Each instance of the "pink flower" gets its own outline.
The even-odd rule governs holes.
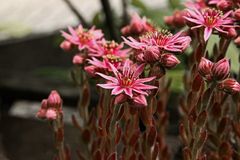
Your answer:
[[[123,47],[123,43],[119,44],[114,41],[107,41],[103,39],[104,40],[99,41],[95,46],[90,49],[91,54],[90,52],[89,56],[98,57],[113,55],[121,57],[127,57],[127,53],[131,50],[127,49],[122,49]]]
[[[71,28],[73,27],[68,27],[70,34],[67,33],[63,31],[61,31],[62,35],[67,41],[72,43],[73,44],[78,46],[79,50],[86,49],[88,49],[94,46],[97,40],[101,39],[103,36],[103,34],[101,30],[95,30],[95,29],[93,26],[91,29],[87,30],[82,27],[82,25],[80,25],[75,29]]]
[[[204,40],[207,41],[214,30],[216,30],[219,32],[227,34],[227,31],[222,30],[225,28],[234,27],[233,24],[233,19],[230,17],[228,16],[233,12],[231,11],[230,11],[224,14],[222,14],[222,12],[218,10],[207,8],[203,10],[199,10],[195,8],[194,8],[186,10],[188,11],[188,16],[185,16],[185,19],[190,22],[194,24],[195,26],[190,29],[194,29],[202,27],[204,28]]]
[[[217,85],[218,89],[219,89],[231,94],[236,94],[234,93],[240,92],[240,85],[235,79],[229,78],[221,82]]]
[[[111,63],[110,65],[111,67],[115,77],[110,76],[102,74],[103,73],[96,73],[100,76],[105,79],[109,81],[108,83],[104,84],[98,84],[98,86],[99,86],[106,89],[110,89],[112,90],[111,94],[114,95],[118,95],[122,93],[123,93],[131,98],[133,98],[134,94],[137,94],[148,95],[146,91],[149,90],[154,89],[158,88],[157,87],[145,84],[143,83],[152,81],[156,77],[140,78],[139,77],[142,72],[143,72],[144,68],[144,64],[138,66],[130,64],[131,62],[128,60],[126,60],[124,64],[123,68],[121,72],[116,69]]]
[[[123,35],[140,35],[149,31],[153,31],[154,29],[154,27],[149,23],[148,23],[146,18],[145,17],[141,18],[137,13],[134,13],[132,16],[130,23],[130,24],[122,28],[121,31]]]
[[[88,59],[89,64],[90,64],[97,68],[102,69],[109,71],[112,71],[110,66],[109,63],[110,63],[115,66],[113,67],[120,68],[118,67],[122,65],[122,62],[124,62],[128,55],[127,53],[131,50],[129,49],[122,49],[123,47],[123,43],[119,44],[113,41],[107,41],[103,40],[97,44],[95,47],[90,50],[92,53],[88,54],[93,57],[90,59]]]
[[[229,76],[230,68],[229,60],[225,58],[220,60],[212,66],[212,76],[215,80],[220,81],[225,79]]]
[[[170,31],[164,30],[157,30],[159,31],[152,32],[140,37],[140,41],[151,45],[157,46],[160,50],[172,52],[176,52],[180,53],[184,51],[188,46],[191,41],[191,38],[188,36],[184,36],[183,37],[182,32],[179,32],[174,35],[169,32]]]
[[[108,56],[104,56],[102,61],[94,57],[91,58],[93,59],[88,59],[89,64],[90,64],[96,68],[96,69],[100,70],[104,69],[102,70],[112,71],[112,69],[110,65],[111,64],[116,68],[118,69],[122,64],[122,62],[126,59],[124,59],[121,57],[113,55],[106,55]]]
[[[147,44],[147,43],[136,40],[134,38],[130,37],[126,38],[122,37],[123,38],[125,43],[134,49],[135,49],[135,56],[138,61],[143,62],[154,62],[158,61],[160,56],[160,52],[158,48],[159,47],[155,45]]]
[[[166,30],[158,30],[160,31],[150,32],[146,34],[141,37],[140,38],[139,42],[136,40],[130,37],[127,38],[129,39],[123,38],[126,44],[127,44],[133,48],[143,50],[148,47],[148,48],[151,47],[153,51],[156,47],[161,51],[177,52],[180,53],[184,51],[188,46],[191,40],[192,39],[188,36],[182,36],[182,32],[178,32],[178,33],[174,35],[169,32]]]

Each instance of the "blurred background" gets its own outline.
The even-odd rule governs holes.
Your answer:
[[[52,135],[47,123],[39,121],[35,118],[35,114],[40,107],[40,103],[43,98],[47,98],[49,92],[54,89],[58,90],[62,96],[64,103],[64,109],[67,132],[66,133],[66,140],[72,146],[77,147],[77,140],[76,131],[71,125],[71,116],[74,112],[78,97],[78,90],[71,79],[70,73],[72,66],[72,53],[65,53],[60,49],[59,45],[63,39],[60,34],[60,30],[65,30],[67,26],[76,26],[80,23],[87,27],[94,25],[104,31],[108,39],[120,40],[120,28],[128,23],[131,14],[135,12],[145,16],[153,21],[157,25],[165,27],[162,16],[171,15],[174,10],[183,8],[181,0],[46,0],[0,0],[0,108],[0,160],[44,160],[52,159],[54,151]],[[175,94],[179,93],[182,87],[181,82],[183,71],[181,66],[168,73],[173,80],[172,88]],[[178,130],[176,128],[177,124],[176,119],[171,119],[174,128],[169,132],[174,136]],[[169,138],[175,146],[179,145],[177,138]],[[172,105],[169,110],[173,112],[177,112],[176,106]],[[234,52],[235,48],[231,47],[229,52]],[[93,98],[92,103],[97,101]],[[210,41],[214,42],[214,38]]]

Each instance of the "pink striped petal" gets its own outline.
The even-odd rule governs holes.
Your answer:
[[[118,86],[114,88],[111,93],[113,95],[117,95],[123,92],[124,89],[121,87]]]
[[[111,76],[108,76],[98,72],[96,74],[100,76],[105,79],[106,79],[115,83],[118,83],[118,80],[115,78]]]

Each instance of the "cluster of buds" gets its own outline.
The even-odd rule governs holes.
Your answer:
[[[229,60],[225,58],[218,61],[219,62],[214,63],[207,59],[203,57],[202,58],[199,64],[198,69],[199,74],[208,82],[214,82],[218,83],[217,87],[220,89],[232,94],[238,92],[240,92],[240,84],[235,80],[231,78],[228,78],[230,73],[230,69]]]
[[[231,10],[235,8],[239,8],[240,4],[240,2],[237,0],[209,0],[208,4],[211,5],[215,6],[219,9],[225,11]]]
[[[49,99],[43,99],[42,101],[40,110],[37,112],[36,116],[41,119],[54,120],[58,119],[57,118],[62,116],[62,101],[60,96],[57,91],[53,90],[50,94],[48,98]]]

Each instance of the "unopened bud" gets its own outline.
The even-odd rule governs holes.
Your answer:
[[[212,70],[212,75],[215,80],[220,81],[226,79],[228,77],[230,70],[229,60],[225,58],[218,61],[218,62],[213,65]]]
[[[235,38],[237,36],[237,32],[236,32],[235,28],[229,28],[227,32],[228,32],[227,37],[230,38]]]
[[[224,11],[229,10],[231,9],[233,4],[232,3],[232,2],[225,0],[220,0],[217,4],[217,6],[219,9]]]
[[[217,88],[218,86],[218,90],[219,89],[231,94],[236,94],[234,93],[240,92],[240,85],[235,79],[229,78],[225,80],[218,84]]]
[[[70,42],[66,40],[64,40],[60,45],[61,48],[65,51],[69,51],[70,50],[72,46],[71,42]]]
[[[57,109],[61,108],[62,102],[62,100],[60,96],[57,91],[53,90],[53,92],[52,90],[47,100],[48,106],[48,108],[53,108]]]
[[[114,104],[120,104],[124,103],[127,99],[127,96],[124,94],[120,94],[116,96],[114,102]]]
[[[41,108],[43,109],[47,109],[48,105],[48,103],[47,99],[43,99],[41,103]]]
[[[164,20],[165,24],[170,25],[168,26],[173,25],[173,16],[164,16]]]
[[[200,75],[206,79],[208,81],[212,80],[211,79],[211,71],[213,64],[211,61],[203,57],[202,57],[198,67],[198,71]]]
[[[186,15],[186,11],[184,10],[182,11],[175,11],[173,17],[173,22],[176,27],[183,27],[185,24],[185,20],[184,16]]]
[[[238,9],[234,12],[234,16],[236,20],[240,20],[240,9]]]
[[[78,54],[74,56],[72,62],[73,64],[78,65],[82,64],[84,61],[84,57],[79,54]]]
[[[238,36],[234,41],[235,44],[239,46],[240,46],[240,36]]]
[[[141,95],[133,97],[133,101],[134,105],[141,107],[143,107],[147,106],[147,101],[145,96],[144,95]]]
[[[96,67],[92,65],[84,67],[84,69],[88,74],[89,75],[93,77],[97,74],[95,74],[96,72]]]
[[[40,119],[46,119],[46,115],[47,109],[39,108],[41,109],[37,112],[36,117]]]
[[[163,54],[161,57],[160,62],[162,65],[164,67],[168,69],[174,68],[176,65],[180,63],[180,62],[177,58],[177,57],[171,54]]]

